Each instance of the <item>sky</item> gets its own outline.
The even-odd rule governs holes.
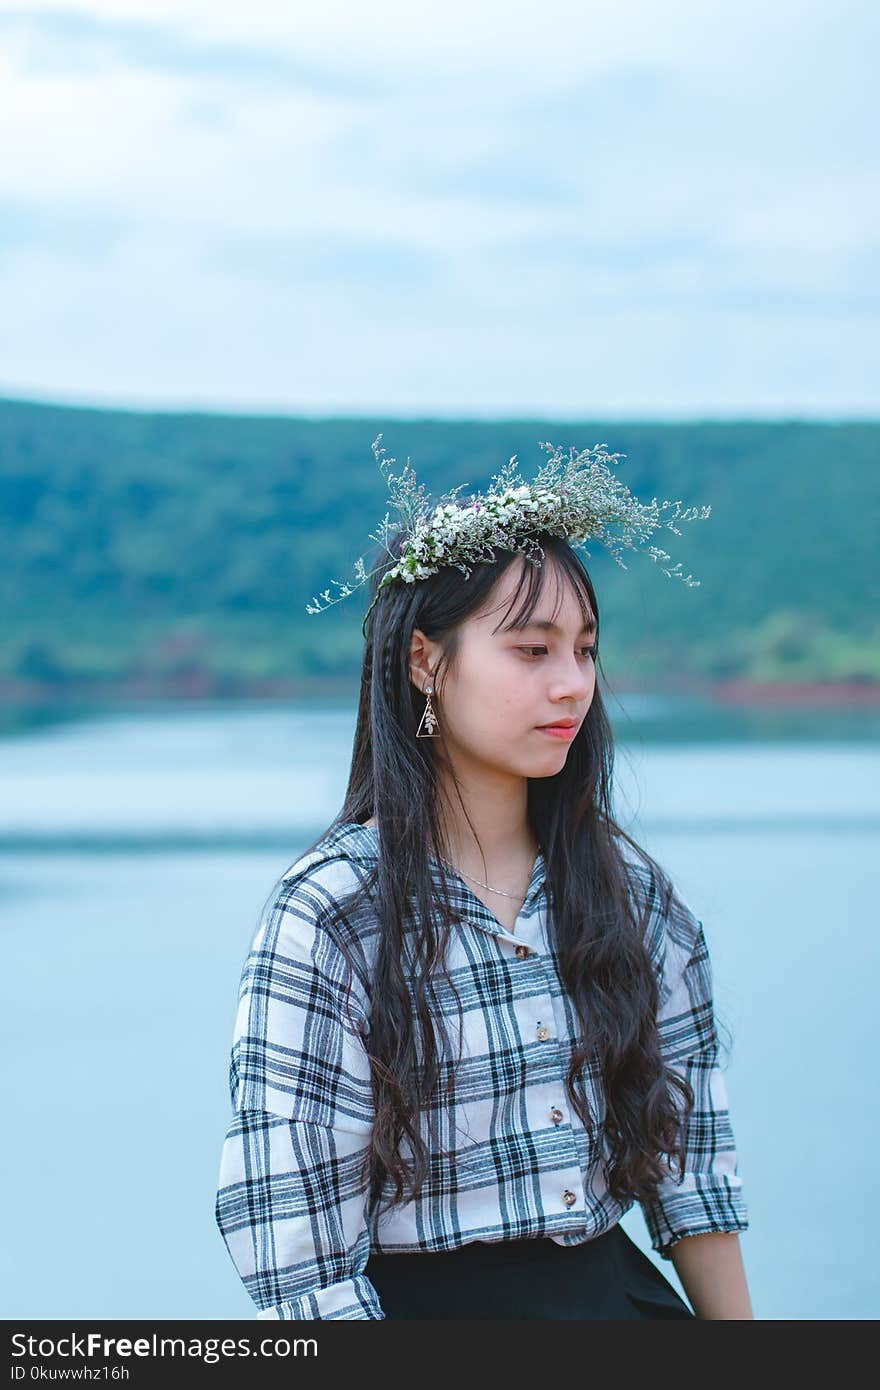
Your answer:
[[[880,170],[878,166],[880,9],[874,0],[735,0],[576,0],[326,0],[308,6],[291,0],[100,0],[0,3],[0,397],[112,407],[332,416],[616,418],[876,418],[880,380]]]

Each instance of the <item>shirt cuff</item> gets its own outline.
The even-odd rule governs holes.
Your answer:
[[[640,1203],[653,1248],[665,1259],[671,1258],[672,1247],[683,1237],[714,1232],[741,1232],[749,1228],[748,1208],[742,1193],[742,1179],[737,1175],[714,1175],[696,1172],[685,1175],[681,1183],[669,1186],[656,1198]]]
[[[350,1278],[285,1301],[270,1308],[259,1311],[255,1316],[259,1320],[376,1320],[385,1318],[375,1289],[365,1274],[359,1274]]]

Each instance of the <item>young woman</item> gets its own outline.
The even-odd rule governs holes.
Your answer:
[[[436,561],[403,583],[373,582],[350,778],[339,816],[275,883],[244,965],[229,1071],[233,1110],[222,1153],[215,1217],[236,1269],[264,1319],[581,1319],[752,1318],[738,1235],[749,1226],[718,1050],[710,962],[703,928],[655,861],[616,824],[611,811],[613,741],[597,683],[599,607],[591,579],[567,540],[520,507],[491,552],[468,572],[449,558],[474,556],[461,536],[419,553]],[[692,1309],[620,1227],[620,1217],[638,1201],[656,1251],[674,1264]],[[398,577],[420,531],[412,520],[388,546]]]

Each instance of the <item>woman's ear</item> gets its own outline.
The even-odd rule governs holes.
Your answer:
[[[433,683],[433,673],[436,669],[439,658],[439,647],[427,639],[422,631],[416,627],[413,632],[410,647],[410,680],[423,695],[426,683]]]

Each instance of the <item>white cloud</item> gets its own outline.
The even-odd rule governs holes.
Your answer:
[[[84,0],[81,5],[32,2],[0,11],[0,393],[109,401],[228,407],[594,413],[610,410],[876,410],[876,388],[864,366],[877,325],[878,173],[870,139],[877,111],[869,67],[878,11],[851,0],[834,11],[810,2],[718,8],[696,0],[589,7],[571,4],[331,2],[316,8],[259,0],[246,6],[190,0]]]

